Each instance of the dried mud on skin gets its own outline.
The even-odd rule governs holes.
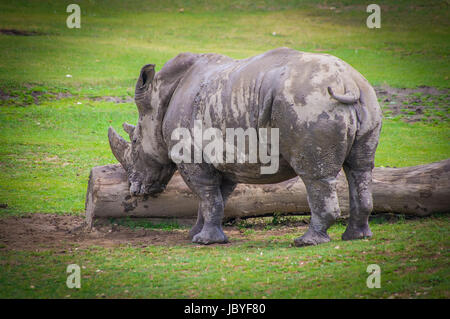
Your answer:
[[[23,250],[42,251],[51,249],[64,251],[76,248],[81,249],[93,246],[108,247],[114,247],[131,245],[136,247],[159,246],[170,246],[179,245],[195,247],[206,247],[190,243],[188,236],[189,228],[170,230],[134,228],[113,224],[107,221],[95,226],[92,230],[86,229],[84,216],[63,215],[34,213],[23,216],[4,217],[0,219],[0,251],[5,250]],[[251,237],[245,235],[244,231],[235,226],[225,226],[224,231],[231,240],[227,245],[233,245],[250,240],[259,240],[273,236],[281,236],[288,233],[300,234],[307,230],[307,225],[300,227],[296,225],[291,227],[277,227],[277,229],[255,231]]]

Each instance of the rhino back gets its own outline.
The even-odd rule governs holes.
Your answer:
[[[179,84],[173,95],[165,118],[167,130],[166,134],[176,127],[192,127],[194,120],[202,120],[205,127],[223,128],[227,127],[256,128],[270,120],[270,114],[264,111],[264,107],[270,107],[274,95],[280,83],[280,76],[282,77],[287,64],[289,60],[299,56],[299,52],[288,49],[276,49],[248,59],[236,60],[220,55],[202,55],[185,75]]]

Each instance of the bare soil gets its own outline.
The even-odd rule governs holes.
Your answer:
[[[118,246],[122,244],[133,244],[172,245],[176,244],[187,243],[187,230],[176,230],[172,231],[141,229],[132,229],[124,226],[104,225],[99,225],[90,230],[85,226],[84,217],[80,216],[67,215],[45,214],[34,213],[28,215],[16,217],[17,216],[0,218],[0,244],[4,249],[23,250],[34,250],[63,249],[73,247],[101,246],[106,247]]]
[[[390,118],[401,116],[401,119],[406,122],[415,122],[423,120],[449,120],[450,102],[449,89],[439,89],[427,86],[421,86],[413,89],[403,88],[395,88],[387,86],[374,87],[385,117]]]
[[[134,98],[130,96],[123,97],[107,96],[103,96],[101,97],[97,97],[89,98],[95,101],[102,101],[118,103],[134,103]]]
[[[110,247],[116,247],[122,245],[145,247],[149,245],[193,245],[188,237],[189,229],[162,230],[156,229],[134,228],[113,224],[108,221],[98,224],[91,230],[86,227],[83,216],[48,214],[33,213],[26,215],[0,218],[0,250],[31,250],[35,251],[50,250],[64,250],[78,248],[86,248],[91,246]],[[264,237],[275,235],[279,236],[288,233],[302,233],[307,229],[305,224],[303,228],[297,225],[286,227],[277,227],[277,229],[255,231],[250,238],[254,240]],[[245,235],[243,230],[235,226],[225,226],[223,231],[234,241],[225,245],[230,245],[249,240],[249,236]]]
[[[0,29],[0,34],[16,36],[33,36],[44,35],[44,34],[39,32],[33,31],[22,30],[12,29]]]

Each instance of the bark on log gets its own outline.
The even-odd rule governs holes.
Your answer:
[[[104,166],[94,167],[91,171],[86,199],[86,218],[88,225],[92,225],[93,220],[97,218],[118,217],[177,218],[183,219],[196,217],[198,201],[196,197],[185,184],[180,175],[176,173],[168,185],[166,190],[157,197],[130,197],[126,174],[120,164],[112,164]],[[420,216],[425,216],[437,212],[450,212],[450,158],[443,161],[419,166],[398,168],[374,168],[373,185],[374,212],[392,212]],[[281,183],[259,185],[239,184],[229,199],[225,209],[225,218],[240,218],[269,215],[275,212],[282,213],[306,214],[310,211],[307,201],[305,186],[298,177]],[[338,180],[338,194],[342,215],[348,214],[349,205],[348,200],[348,188],[344,173],[340,172]]]

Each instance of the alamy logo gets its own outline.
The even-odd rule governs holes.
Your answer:
[[[170,150],[171,159],[176,163],[202,163],[203,161],[214,164],[223,163],[255,163],[270,164],[267,166],[261,166],[260,170],[261,174],[273,174],[278,171],[279,163],[279,128],[259,128],[258,131],[254,128],[226,128],[225,133],[225,141],[221,130],[214,128],[207,128],[203,132],[202,121],[197,120],[194,122],[193,137],[189,128],[178,128],[173,131],[171,135],[172,141],[179,141]],[[192,153],[192,144],[193,146],[193,154]]]
[[[81,28],[81,13],[80,6],[77,4],[71,4],[67,6],[66,11],[68,13],[74,12],[68,16],[66,22],[67,27],[72,29],[73,28]]]
[[[381,9],[379,5],[375,4],[371,4],[367,6],[366,12],[369,13],[373,13],[368,16],[366,23],[367,27],[371,29],[376,28],[381,28]]]
[[[71,275],[67,276],[66,284],[69,289],[77,288],[81,288],[81,273],[79,265],[75,264],[71,264],[67,266],[66,272]]]
[[[367,279],[366,282],[367,287],[371,289],[374,288],[380,288],[381,286],[381,270],[379,265],[375,264],[371,264],[367,267],[366,271],[370,274]]]

